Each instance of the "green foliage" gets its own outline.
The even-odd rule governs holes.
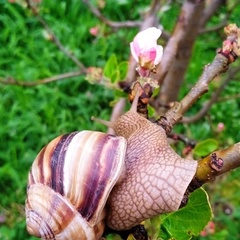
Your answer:
[[[11,239],[35,239],[27,234],[25,228],[24,205],[26,194],[27,174],[36,155],[45,144],[58,135],[76,130],[91,129],[105,130],[105,127],[90,120],[92,115],[107,119],[110,114],[109,102],[114,98],[112,92],[100,86],[88,84],[82,76],[45,85],[40,85],[32,88],[2,85],[0,87],[1,96],[0,113],[1,126],[0,131],[1,148],[0,155],[0,185],[1,189],[0,208],[0,216],[1,220],[0,227],[0,239],[6,240]],[[20,81],[32,81],[62,73],[73,71],[77,66],[69,59],[50,41],[45,37],[43,28],[34,15],[28,10],[16,4],[7,3],[0,7],[0,26],[1,30],[0,41],[1,45],[0,58],[0,77],[13,77]],[[79,5],[79,1],[73,1],[67,6],[62,3],[57,5],[50,0],[41,5],[43,16],[67,49],[73,51],[82,62],[87,65],[96,65],[103,66],[108,56],[108,51],[112,52],[111,46],[106,39],[95,39],[89,33],[89,28],[97,24],[97,20],[88,12],[83,4]],[[115,35],[108,37],[113,44],[117,37]]]
[[[219,236],[222,237],[218,239],[228,240],[239,239],[240,235],[239,228],[240,230],[240,207],[239,209],[240,201],[240,195],[239,186],[240,188],[239,176],[240,170],[237,169],[222,178],[220,183],[219,180],[214,187],[215,194],[210,193],[210,197],[213,199],[214,203],[213,208],[215,213],[216,233],[218,233],[211,236],[210,234],[209,238],[210,240],[215,239]]]
[[[108,79],[113,83],[115,83],[125,79],[127,73],[128,67],[128,62],[124,61],[120,63],[118,63],[117,58],[115,54],[113,54],[108,60],[103,70],[103,76],[107,78]]]
[[[214,139],[207,139],[203,141],[202,141],[197,144],[193,150],[193,152],[196,156],[200,157],[204,157],[208,155],[214,151],[217,150],[218,146],[218,142]]]
[[[175,212],[167,214],[161,215],[161,224],[160,237],[161,239],[182,240],[192,239],[192,236],[197,236],[203,230],[206,225],[210,220],[212,216],[210,203],[209,202],[207,193],[201,188],[191,194],[188,202],[186,206]]]

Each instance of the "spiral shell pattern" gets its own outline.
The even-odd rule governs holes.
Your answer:
[[[80,132],[75,132],[57,137],[41,150],[34,162],[30,171],[28,181],[26,206],[27,228],[30,234],[34,235],[43,239],[99,239],[103,233],[105,213],[104,208],[110,192],[124,171],[124,161],[127,143],[123,137],[117,137],[105,133],[89,131],[84,131]]]

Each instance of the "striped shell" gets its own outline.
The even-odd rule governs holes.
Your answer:
[[[61,136],[53,140],[45,147],[41,151],[35,160],[29,173],[26,206],[27,229],[30,234],[43,239],[99,239],[104,231],[105,205],[111,190],[118,180],[120,176],[124,173],[124,161],[126,149],[126,140],[122,137],[113,136],[105,133],[89,131],[82,131]]]

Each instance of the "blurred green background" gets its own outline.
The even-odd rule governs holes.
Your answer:
[[[36,239],[29,236],[25,229],[24,203],[26,195],[27,174],[36,155],[43,146],[53,138],[61,134],[77,130],[88,129],[106,131],[105,127],[90,120],[92,115],[105,119],[109,119],[111,112],[111,103],[116,97],[114,91],[103,86],[90,84],[85,80],[85,76],[80,76],[32,87],[28,87],[0,84],[0,187],[0,239]],[[0,80],[11,77],[20,81],[34,81],[67,72],[78,71],[77,66],[62,52],[53,43],[36,17],[26,6],[24,1],[8,1],[0,0]],[[40,13],[68,51],[72,52],[87,68],[92,66],[103,67],[112,54],[116,54],[118,61],[127,61],[130,53],[129,44],[137,32],[138,28],[126,29],[126,28],[114,30],[100,22],[81,1],[76,0],[60,1],[50,1],[44,0],[38,8]],[[239,74],[230,83],[221,96],[222,100],[215,104],[205,118],[193,124],[176,126],[175,132],[183,133],[188,137],[200,141],[210,137],[217,139],[221,148],[240,141],[240,100],[238,96],[240,85]],[[236,239],[237,235],[240,239],[240,195],[238,175],[240,171],[236,170],[218,179],[215,183],[206,185],[214,211],[214,232],[198,239]],[[192,59],[180,96],[184,95],[200,75],[203,66],[212,60],[217,48],[221,46],[224,31],[220,30],[201,35],[196,42]],[[105,4],[101,11],[106,17],[116,21],[133,20],[139,20],[141,13],[147,9],[150,1],[130,0],[108,0],[106,1],[90,1],[99,4]],[[169,6],[166,1],[166,8],[161,14],[161,23],[167,31],[172,31],[181,6],[181,1],[173,1]],[[231,0],[209,21],[208,26],[213,26],[219,23],[224,16],[230,12]],[[194,114],[200,109],[203,103],[219,84],[218,79],[211,86],[211,91],[205,96],[190,110],[188,114]],[[239,24],[240,8],[231,9],[229,21]],[[221,122],[225,124],[225,131],[217,132],[217,125]],[[98,36],[93,36],[90,32],[90,28],[98,27]],[[240,65],[238,60],[234,65]]]

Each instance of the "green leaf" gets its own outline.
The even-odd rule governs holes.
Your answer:
[[[118,70],[118,65],[117,58],[115,54],[113,54],[108,60],[104,68],[103,72],[103,76],[107,78],[111,79],[111,80],[113,83],[112,78],[115,74],[116,76],[116,70]]]
[[[186,206],[175,212],[169,214],[165,214],[161,216],[162,221],[160,234],[160,238],[166,240],[166,239],[183,240],[191,239],[193,236],[197,236],[204,228],[211,219],[212,217],[212,213],[207,193],[201,188],[191,194],[188,202]]]
[[[214,151],[218,148],[218,142],[214,139],[207,139],[197,144],[194,149],[193,153],[198,156],[203,157],[208,155]]]
[[[152,106],[148,105],[148,114],[150,118],[155,116],[155,110]]]
[[[154,89],[152,96],[152,98],[157,96],[158,95],[160,91],[160,87],[158,87]]]
[[[128,68],[128,62],[126,61],[124,61],[120,63],[118,67],[120,75],[118,80],[122,81],[123,80],[124,80],[127,74]]]
[[[116,69],[115,70],[112,75],[110,79],[112,84],[113,83],[114,83],[118,81],[120,77],[120,74],[118,68]]]
[[[122,90],[118,89],[117,88],[114,92],[114,94],[116,97],[120,97],[127,98],[128,96],[129,95]]]

